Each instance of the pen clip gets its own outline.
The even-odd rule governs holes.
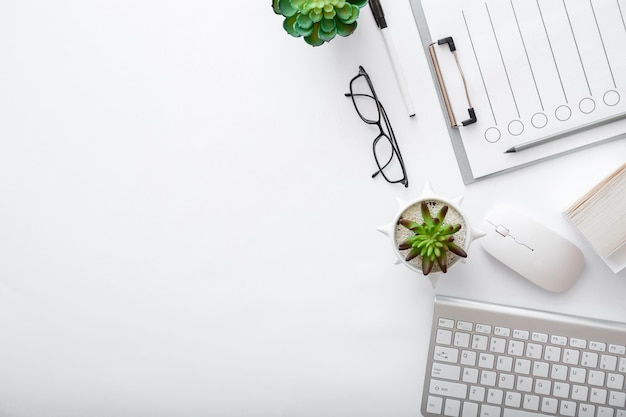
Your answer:
[[[471,102],[465,78],[456,53],[456,47],[452,37],[446,37],[434,42],[429,45],[429,51],[437,79],[451,127],[456,128],[460,126],[456,121],[440,67],[435,48],[436,45],[448,45],[449,48],[455,59],[463,84],[468,105],[469,119],[462,121],[461,126],[467,126],[477,122],[476,114]]]
[[[383,10],[379,0],[368,0],[373,15],[377,25],[381,29],[387,28],[387,25]]]

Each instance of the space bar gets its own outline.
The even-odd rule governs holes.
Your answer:
[[[503,417],[546,417],[546,414],[542,414],[531,412],[529,412],[517,409],[511,409],[505,408],[504,410]]]

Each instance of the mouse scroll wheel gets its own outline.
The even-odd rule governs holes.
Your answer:
[[[509,230],[505,227],[501,225],[498,225],[496,228],[496,232],[500,234],[505,237],[509,235]]]

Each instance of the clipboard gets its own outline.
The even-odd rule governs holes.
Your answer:
[[[585,113],[575,124],[572,120],[560,121],[557,111],[567,107],[574,108],[573,112],[581,113],[581,109],[575,107],[576,102],[572,99],[567,106],[558,107],[555,103],[548,111],[546,104],[544,112],[537,112],[532,116],[541,115],[550,120],[552,131],[539,127],[528,117],[526,121],[521,117],[519,123],[526,123],[528,135],[534,132],[535,136],[529,139],[522,135],[509,134],[506,141],[498,137],[500,143],[494,143],[493,150],[494,158],[500,158],[504,161],[512,161],[511,163],[505,162],[489,167],[476,168],[482,161],[475,162],[480,158],[471,155],[477,152],[471,148],[475,143],[469,141],[476,140],[468,133],[483,128],[491,117],[496,118],[490,111],[484,100],[477,103],[473,107],[470,98],[473,92],[484,90],[488,94],[486,85],[480,86],[475,73],[466,78],[463,71],[466,61],[472,63],[469,57],[472,51],[460,51],[465,54],[465,61],[460,63],[455,51],[454,55],[458,68],[463,84],[454,91],[447,91],[445,85],[447,80],[443,79],[441,65],[433,55],[433,48],[444,46],[450,42],[454,43],[455,38],[443,32],[437,34],[433,40],[430,23],[425,12],[423,3],[430,1],[432,3],[437,0],[409,0],[420,38],[422,47],[427,58],[433,82],[437,86],[439,103],[443,113],[448,118],[447,129],[463,181],[467,184],[524,167],[606,142],[626,138],[626,90],[620,104],[613,108],[605,103],[601,103],[604,113],[596,113],[587,118]],[[468,124],[456,123],[455,111],[451,107],[454,102],[469,105],[470,119],[475,119]],[[509,147],[527,143],[531,141],[544,142],[545,140],[546,144],[511,155],[503,155]],[[529,50],[532,46],[530,39],[525,44],[523,37],[524,33],[518,21],[519,34],[523,44],[528,64],[531,64]],[[608,61],[610,49],[606,47],[604,39],[602,39],[601,24],[596,16],[596,22],[598,30],[595,36],[600,37],[604,51]],[[539,13],[544,12],[539,4],[544,0],[537,0],[536,5],[539,12],[532,10],[535,14],[530,16],[528,22],[532,22],[532,19],[545,18]],[[467,19],[464,23],[467,24],[468,18],[463,9],[459,10],[450,5],[446,4],[446,13],[463,13],[463,19]],[[471,41],[465,40],[460,47],[456,42],[455,48],[469,47],[470,49],[475,46],[472,42],[469,25],[466,32]],[[522,3],[516,0],[509,2],[514,14],[516,5]],[[482,0],[481,4],[488,8],[490,2]],[[608,91],[619,93],[617,88],[608,88]],[[462,7],[473,2],[465,0]],[[478,127],[479,123],[482,118],[484,122],[482,127]],[[475,49],[473,56],[479,64]],[[499,130],[505,130],[505,126],[501,123]],[[540,44],[538,48],[546,49],[544,44]],[[548,39],[549,32],[547,28],[545,34]],[[626,41],[626,30],[624,30],[624,41]],[[513,126],[509,122],[509,133]],[[531,90],[532,84],[525,87]],[[483,137],[487,138],[487,129]],[[535,2],[526,2],[525,7],[529,4]],[[572,38],[575,33],[572,27]],[[556,57],[554,61],[555,67],[557,63]],[[537,94],[541,93],[537,86]],[[570,26],[574,27],[570,19]],[[600,101],[593,96],[596,102]],[[445,50],[441,49],[441,55]],[[581,104],[587,103],[581,100]],[[493,32],[496,34],[496,27]],[[617,70],[622,69],[621,65]],[[592,2],[590,7],[594,7]],[[518,19],[517,14],[514,19]],[[588,131],[593,129],[593,133]],[[462,2],[456,2],[457,5]],[[597,45],[597,39],[594,39]]]

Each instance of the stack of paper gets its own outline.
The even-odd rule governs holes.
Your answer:
[[[577,227],[594,249],[605,261],[615,273],[626,267],[626,163],[599,183],[583,196],[564,212],[565,216]]]

